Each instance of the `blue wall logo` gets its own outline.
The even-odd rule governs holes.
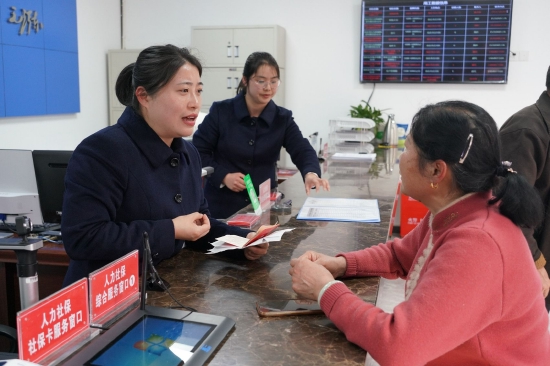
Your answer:
[[[20,24],[19,35],[24,35],[25,29],[28,36],[33,29],[36,33],[43,28],[43,23],[39,22],[38,17],[38,12],[31,10],[21,9],[21,14],[18,19],[16,15],[17,8],[12,6],[10,9],[12,11],[7,23]]]
[[[0,117],[29,116],[74,113],[80,112],[79,70],[78,59],[77,16],[76,0],[4,0],[0,1]]]

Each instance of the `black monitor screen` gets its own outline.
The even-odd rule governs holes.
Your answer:
[[[131,365],[135,366],[148,365],[183,365],[214,329],[217,325],[184,320],[166,318],[149,315],[145,315],[119,336],[104,349],[90,360],[86,365]]]
[[[61,218],[63,201],[64,187],[64,179],[68,163],[73,151],[37,150],[32,151],[40,204],[44,222],[51,223],[61,223]]]
[[[432,1],[410,0],[363,0],[362,9],[360,81],[366,83],[492,83],[502,84],[507,82],[510,47],[512,8],[512,0],[464,0]]]

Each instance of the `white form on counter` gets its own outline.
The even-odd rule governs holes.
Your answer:
[[[376,223],[380,222],[380,213],[377,199],[356,199],[334,198],[320,198],[308,197],[302,207],[296,218],[300,220],[338,221],[363,222],[369,222]]]

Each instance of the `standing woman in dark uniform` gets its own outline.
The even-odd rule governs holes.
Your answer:
[[[200,155],[193,145],[181,138],[192,134],[201,102],[202,83],[200,62],[184,48],[167,45],[149,47],[140,53],[135,64],[128,65],[119,75],[116,85],[116,93],[120,102],[127,106],[117,124],[100,130],[82,141],[73,153],[66,172],[62,227],[65,249],[71,260],[64,282],[66,286],[133,250],[142,248],[143,232],[148,232],[154,264],[174,255],[184,247],[207,249],[216,237],[226,234],[249,235],[250,231],[228,226],[211,218],[202,188]],[[243,258],[256,259],[267,253],[266,244],[245,249]]]
[[[249,173],[257,193],[260,184],[271,178],[271,188],[276,187],[276,166],[281,147],[285,147],[293,162],[300,171],[304,179],[305,189],[308,195],[312,188],[330,190],[328,180],[322,179],[317,155],[308,140],[304,138],[293,118],[291,111],[276,105],[272,100],[280,84],[280,72],[277,62],[269,53],[255,52],[248,57],[243,70],[243,75],[235,98],[213,103],[209,113],[193,135],[193,143],[200,152],[203,166],[212,166],[214,170],[205,187],[205,193],[212,215],[218,218],[226,218],[250,203],[243,178]]]

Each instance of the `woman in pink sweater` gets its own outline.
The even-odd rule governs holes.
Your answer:
[[[540,289],[541,284],[520,226],[536,227],[542,217],[542,202],[534,189],[505,162],[501,162],[497,126],[485,110],[471,103],[450,101],[424,107],[415,115],[406,144],[406,149],[399,159],[403,193],[421,201],[430,211],[420,225],[402,239],[397,239],[363,250],[331,257],[311,251],[292,261],[290,271],[294,291],[302,297],[318,300],[324,312],[346,335],[347,339],[366,350],[382,365],[550,365],[550,334],[548,330],[548,316]],[[337,277],[359,277],[375,276],[406,279],[405,301],[395,307],[393,315],[357,298]]]

